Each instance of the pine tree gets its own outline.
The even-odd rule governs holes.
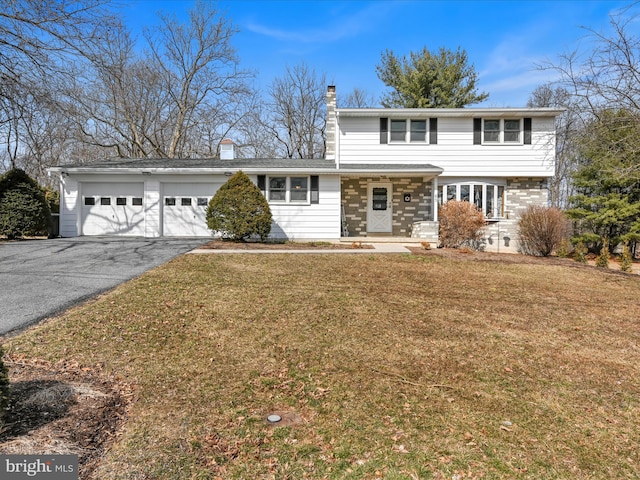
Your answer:
[[[432,53],[425,47],[417,52],[410,52],[409,58],[396,56],[393,51],[388,50],[382,54],[381,62],[376,68],[378,76],[384,84],[394,89],[382,98],[381,102],[384,107],[399,108],[459,108],[484,101],[489,95],[485,93],[478,93],[476,88],[477,74],[473,65],[469,65],[466,51],[459,48],[455,52],[441,47],[437,53]]]

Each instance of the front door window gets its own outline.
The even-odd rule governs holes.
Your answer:
[[[387,188],[373,188],[372,191],[373,207],[372,205],[373,210],[387,210]]]

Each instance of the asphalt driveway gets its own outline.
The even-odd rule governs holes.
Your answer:
[[[62,311],[69,307],[114,287],[205,243],[208,239],[157,238],[153,239],[141,238],[80,237],[0,243],[0,335],[23,328]]]

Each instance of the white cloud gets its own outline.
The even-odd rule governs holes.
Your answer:
[[[333,13],[331,20],[325,23],[323,27],[317,27],[304,29],[292,27],[286,29],[264,25],[256,22],[250,22],[245,26],[249,31],[281,41],[301,43],[321,43],[332,42],[355,37],[363,32],[375,29],[380,22],[384,21],[387,10],[392,6],[390,2],[365,3],[366,7],[354,13],[346,14],[342,11]],[[320,24],[324,22],[314,22]]]

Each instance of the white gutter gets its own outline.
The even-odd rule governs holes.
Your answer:
[[[373,108],[371,109],[337,109],[336,113],[344,117],[364,118],[368,117],[405,118],[425,118],[432,117],[443,118],[447,117],[452,118],[482,118],[486,117],[497,118],[520,117],[555,117],[564,113],[565,109],[553,108],[477,108],[451,109],[427,108],[417,109],[395,109]]]

